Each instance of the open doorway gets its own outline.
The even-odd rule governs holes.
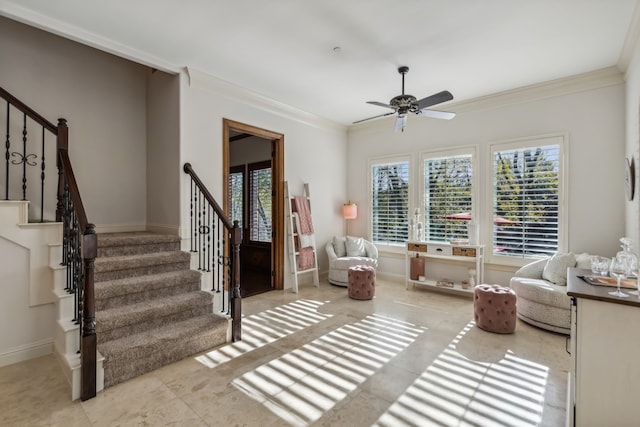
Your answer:
[[[241,260],[240,272],[242,297],[254,295],[274,289],[283,289],[284,230],[283,203],[283,150],[284,136],[280,134],[229,120],[224,118],[223,129],[223,157],[224,209],[232,221],[237,219],[242,229]]]

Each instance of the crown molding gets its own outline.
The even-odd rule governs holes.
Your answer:
[[[564,78],[563,78],[500,92],[485,96],[455,103],[446,104],[446,109],[459,113],[507,107],[507,106],[567,95],[616,85],[621,85],[625,83],[623,73],[615,66]]]
[[[134,62],[172,74],[180,73],[180,68],[157,57],[110,39],[103,37],[70,24],[33,11],[9,1],[0,0],[0,15],[13,20],[93,48]]]
[[[632,19],[625,39],[617,65],[622,72],[626,72],[630,64],[637,46],[640,38],[640,3],[637,3],[633,13]]]
[[[184,70],[190,87],[202,89],[225,97],[232,100],[250,105],[255,108],[310,126],[318,128],[341,132],[345,132],[347,128],[343,125],[318,116],[242,87],[236,85],[201,71],[187,67]]]

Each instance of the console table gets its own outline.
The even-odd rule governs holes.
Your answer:
[[[473,285],[467,288],[463,288],[461,283],[457,282],[451,287],[437,286],[438,279],[428,275],[427,261],[443,260],[463,265],[465,268],[472,267],[476,270],[475,280],[477,285],[483,282],[484,270],[484,245],[472,245],[452,244],[445,242],[417,241],[408,241],[406,251],[406,288],[408,289],[410,285],[420,285],[443,291],[473,295]],[[425,271],[421,275],[425,276],[424,280],[414,280],[410,279],[411,259],[417,257],[425,259]]]
[[[607,295],[614,288],[590,285],[578,276],[592,274],[589,270],[570,268],[567,275],[567,292],[572,300],[570,347],[571,359],[567,408],[567,418],[569,426],[627,426],[638,425],[638,403],[640,399],[640,299],[634,295],[624,298]]]

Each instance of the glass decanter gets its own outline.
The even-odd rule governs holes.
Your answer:
[[[638,279],[639,267],[638,257],[633,251],[631,239],[627,237],[624,237],[620,239],[622,251],[618,253],[626,259],[626,277],[640,282]],[[629,292],[634,295],[640,295],[640,285],[638,285],[638,290],[633,291]]]

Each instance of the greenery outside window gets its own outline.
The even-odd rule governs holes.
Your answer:
[[[492,256],[528,259],[549,255],[564,249],[565,217],[562,207],[564,181],[564,142],[561,136],[492,145],[493,181],[493,213]]]
[[[409,188],[410,177],[409,172],[409,157],[399,159],[372,160],[370,164],[371,214],[371,234],[373,242],[377,244],[404,245],[408,238]]]

